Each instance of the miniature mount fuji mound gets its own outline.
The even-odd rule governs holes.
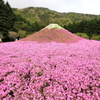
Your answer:
[[[62,27],[57,24],[51,24],[47,26],[41,30],[27,37],[20,40],[18,41],[30,41],[45,42],[50,42],[65,43],[71,43],[76,42],[82,39],[84,39],[80,37],[75,35]]]

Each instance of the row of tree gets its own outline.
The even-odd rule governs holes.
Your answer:
[[[89,37],[89,39],[91,39],[93,35],[99,36],[100,34],[100,18],[94,18],[96,19],[88,20],[84,20],[80,22],[76,22],[68,24],[69,25],[64,25],[64,28],[74,33],[79,33],[77,32],[82,33],[86,33]]]
[[[26,35],[28,34],[32,34],[31,33],[39,30],[45,26],[40,25],[36,20],[34,23],[32,23],[29,21],[28,21],[20,15],[19,14],[15,14],[7,1],[5,4],[4,0],[0,0],[0,38],[2,38],[4,42],[5,41],[10,41],[9,35],[9,31],[14,31],[18,33],[19,35],[18,31],[22,30],[25,31]],[[16,35],[19,37],[21,36]]]

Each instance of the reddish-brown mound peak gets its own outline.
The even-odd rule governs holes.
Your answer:
[[[77,36],[73,34],[67,30],[66,30],[57,24],[51,24],[49,25],[43,29],[38,32],[35,33],[27,37],[20,40],[21,41],[30,41],[45,42],[50,42],[65,43],[71,43],[76,42],[82,39],[82,38]]]

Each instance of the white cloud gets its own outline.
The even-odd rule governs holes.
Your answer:
[[[87,13],[96,14],[100,14],[100,7],[99,3],[100,5],[100,0],[81,0],[82,2],[82,11]]]
[[[25,0],[27,1],[23,0],[8,0],[8,1],[11,6],[11,7],[18,8],[23,8],[32,6],[35,7],[45,7],[50,9],[53,10],[61,12],[74,12],[83,13],[96,14],[100,14],[100,8],[99,3],[100,5],[100,0]]]

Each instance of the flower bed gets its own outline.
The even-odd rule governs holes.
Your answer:
[[[44,43],[42,42],[52,42],[53,41],[57,43],[70,43],[79,42],[77,41],[84,39],[80,37],[75,35],[67,30],[63,29],[55,29],[57,28],[51,29],[45,28],[27,37],[20,40],[21,41],[36,41],[40,43],[40,42]]]
[[[100,100],[100,42],[96,41],[84,40],[80,40],[80,41],[73,43],[70,44],[62,43],[49,42],[45,43],[39,43],[32,41],[20,41],[8,43],[1,43],[0,46],[0,100]]]

